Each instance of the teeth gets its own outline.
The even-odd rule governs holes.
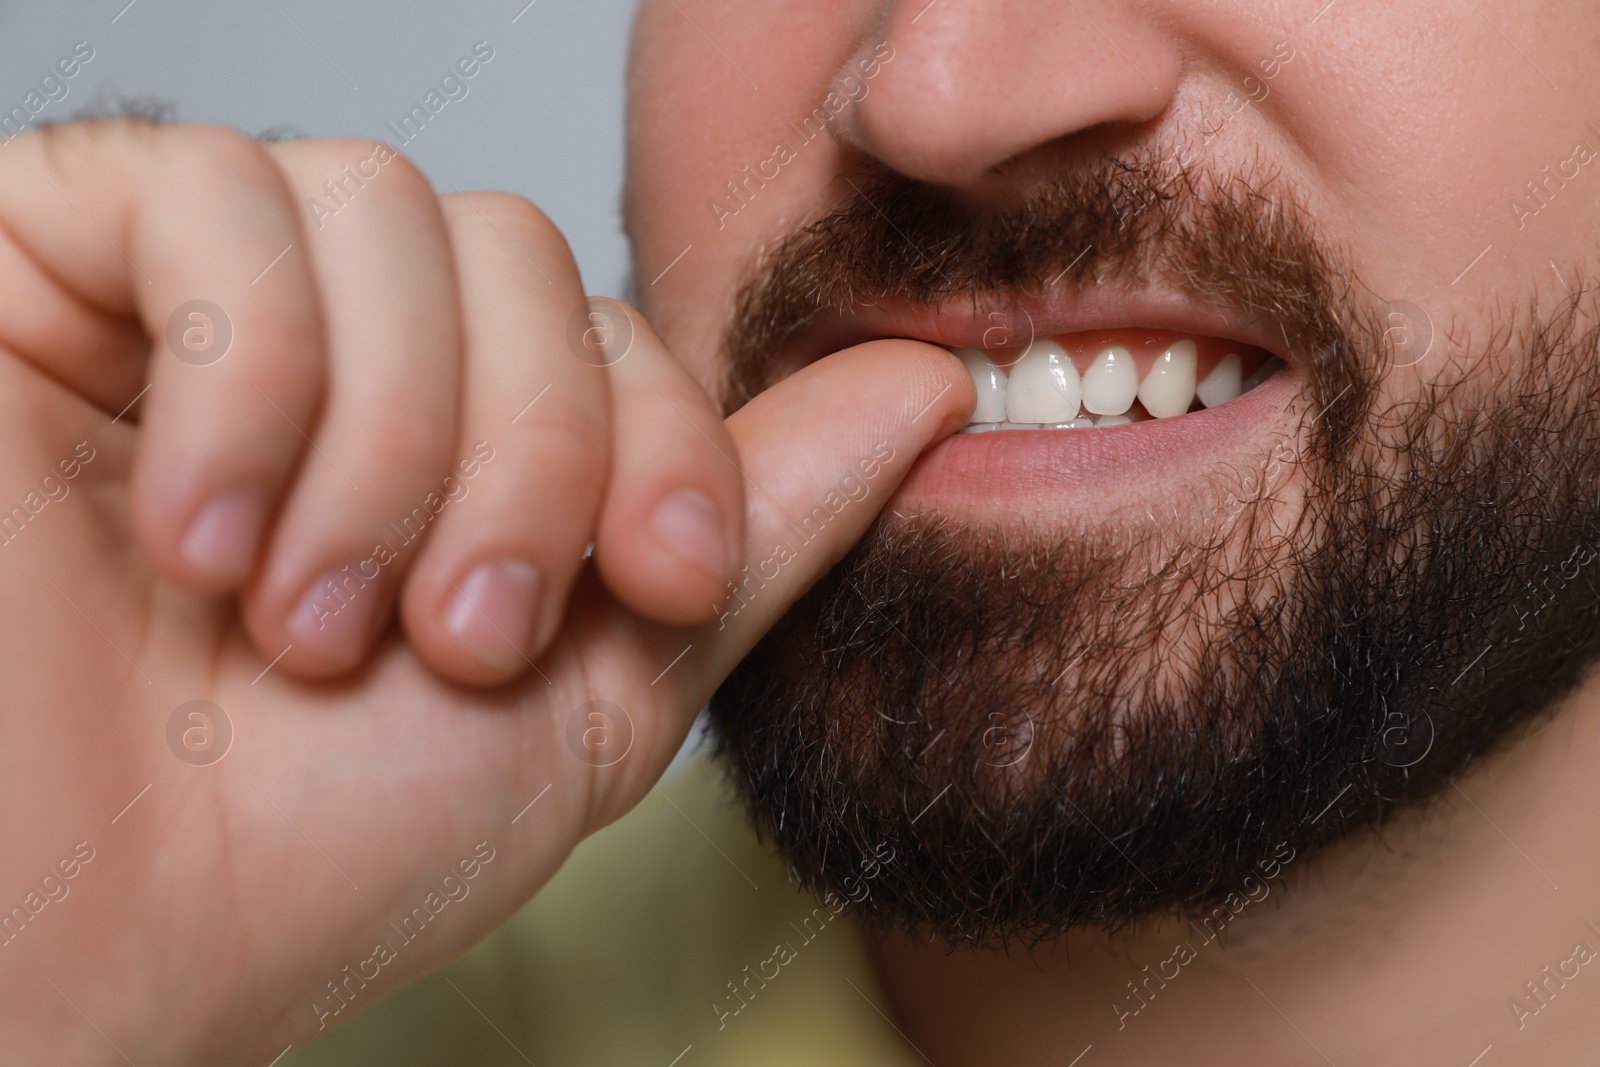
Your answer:
[[[1005,396],[1007,421],[1015,423],[1054,424],[1072,421],[1078,414],[1081,391],[1079,376],[1067,352],[1059,343],[1036,340],[1011,368],[1009,384]]]
[[[1284,365],[1284,361],[1274,356],[1256,370],[1251,376],[1242,383],[1241,393],[1247,393],[1263,382]]]
[[[1138,395],[1139,387],[1138,376],[1131,353],[1125,347],[1113,346],[1102,350],[1083,377],[1082,398],[1085,410],[1098,415],[1121,415],[1129,409]]]
[[[976,423],[999,423],[1005,421],[1007,412],[1007,376],[982,350],[960,346],[952,351],[965,364],[974,382],[977,394],[977,403],[970,421]]]
[[[1171,345],[1156,361],[1138,390],[1138,398],[1150,415],[1156,418],[1172,417],[1187,412],[1195,397],[1196,387],[1197,346],[1192,340],[1182,340]]]
[[[964,433],[980,433],[998,430],[1102,428],[1186,414],[1197,398],[1204,407],[1216,407],[1254,389],[1284,365],[1282,359],[1270,358],[1243,381],[1241,355],[1229,352],[1197,386],[1198,345],[1192,339],[1174,341],[1154,362],[1141,383],[1132,354],[1122,346],[1104,347],[1081,377],[1065,348],[1057,341],[1037,340],[1007,367],[996,364],[984,350],[967,347],[952,348],[973,379],[978,401]]]
[[[1241,360],[1237,353],[1229,353],[1204,380],[1196,388],[1195,392],[1202,404],[1209,408],[1214,407],[1237,398],[1243,391],[1241,379]]]
[[[1206,374],[1205,380],[1195,387],[1195,393],[1203,405],[1213,408],[1220,403],[1226,403],[1243,393],[1243,383],[1237,380],[1240,363],[1237,352],[1229,352],[1210,374]]]

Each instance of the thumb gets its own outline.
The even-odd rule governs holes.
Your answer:
[[[746,478],[747,518],[746,565],[719,620],[704,628],[705,670],[693,674],[706,691],[690,694],[697,708],[789,608],[859,541],[921,454],[965,424],[977,400],[969,373],[950,352],[927,343],[893,338],[852,347],[813,364],[759,395],[727,421]]]

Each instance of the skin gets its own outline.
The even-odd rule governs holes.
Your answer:
[[[636,315],[632,348],[602,371],[566,347],[567,322],[588,309],[565,241],[529,202],[496,193],[439,198],[398,158],[322,231],[299,211],[323,179],[374,150],[359,141],[263,147],[227,130],[102,124],[15,139],[0,155],[0,290],[17,299],[0,341],[6,445],[0,479],[16,500],[40,485],[53,496],[6,544],[0,579],[11,616],[0,666],[13,683],[4,704],[4,885],[35,915],[9,929],[0,971],[7,1053],[22,1062],[261,1063],[334,1023],[309,1006],[346,964],[370,957],[387,913],[402,914],[474,858],[470,900],[429,925],[438,932],[364,985],[366,1003],[467,948],[533,895],[581,838],[630,809],[655,783],[713,688],[780,612],[863,533],[871,513],[853,515],[773,583],[764,602],[725,628],[711,623],[724,580],[796,504],[824,492],[847,462],[887,438],[896,454],[879,476],[896,485],[918,453],[962,424],[974,400],[968,378],[949,355],[917,342],[879,342],[841,354],[729,423]],[[360,557],[453,470],[473,488],[438,510],[421,550],[386,564],[339,614],[374,598],[373,632],[306,643],[285,630],[298,591],[335,561]],[[511,659],[484,660],[448,629],[449,596],[477,562],[511,557],[547,575],[545,601]],[[235,569],[200,568],[182,552],[190,519],[208,500],[250,482],[267,486],[275,505],[259,534],[234,530]],[[234,324],[235,344],[220,361],[194,367],[166,349],[165,322],[195,292],[206,292]],[[658,502],[687,488],[714,502],[729,549],[705,563],[651,524]],[[857,373],[875,381],[872,427],[830,402]],[[482,440],[495,451],[473,474],[458,465]],[[180,708],[197,699],[215,705],[196,720]],[[148,399],[118,419],[152,378]],[[800,423],[808,442],[774,429]],[[547,502],[530,524],[527,501]]]
[[[0,953],[0,1027],[19,1062],[261,1063],[318,1032],[306,1001],[481,841],[495,849],[465,902],[362,991],[373,999],[472,944],[542,886],[581,837],[620,816],[650,789],[709,693],[780,612],[865,532],[869,509],[850,511],[724,630],[711,623],[724,580],[879,439],[896,450],[878,484],[896,486],[919,454],[965,422],[974,394],[956,361],[915,340],[879,341],[822,359],[724,422],[714,405],[722,311],[755,249],[843,195],[852,153],[987,198],[1039,168],[1188,128],[1285,39],[1298,55],[1205,149],[1224,170],[1268,154],[1378,294],[1415,302],[1439,324],[1484,329],[1499,294],[1524,294],[1590,255],[1597,218],[1587,172],[1520,230],[1505,198],[1569,152],[1595,98],[1595,30],[1577,2],[1452,8],[1361,0],[1277,4],[939,1],[736,4],[646,0],[633,65],[628,216],[640,278],[656,278],[627,356],[601,371],[575,357],[565,338],[584,291],[563,240],[530,203],[494,193],[439,198],[398,158],[320,230],[301,207],[325,180],[374,150],[360,141],[261,147],[225,130],[102,124],[16,139],[0,149],[0,488],[17,501],[87,440],[95,457],[0,555],[4,604],[0,881],[16,898],[83,840],[95,854]],[[1513,752],[1462,782],[1463,800],[1322,860],[1280,907],[1255,909],[1122,1032],[1108,1006],[1132,971],[1171,952],[1170,929],[1071,938],[1027,956],[956,954],[885,938],[876,950],[897,1023],[933,1063],[1068,1062],[1089,1042],[1097,1062],[1236,1062],[1245,1051],[1281,1063],[1466,1063],[1492,1041],[1494,1063],[1564,1062],[1581,1049],[1600,989],[1577,978],[1519,1032],[1503,1001],[1572,951],[1600,882],[1581,812],[1594,809],[1594,687]],[[361,558],[481,440],[495,448],[464,499],[444,507],[419,552],[392,563],[320,637],[291,630],[295,601],[320,574]],[[704,203],[822,100],[834,73],[886,40],[895,48],[864,99],[721,229]],[[449,629],[451,598],[475,565],[506,559],[539,569],[538,609],[477,646]],[[173,310],[201,294],[225,310],[235,347],[205,368],[177,360],[164,339]],[[198,698],[223,708],[235,738],[224,759],[202,768],[175,759],[166,734],[176,708]],[[696,550],[657,535],[648,516],[680,488],[711,500],[717,534]],[[620,705],[634,737],[624,757],[602,768],[571,743],[593,698]],[[261,492],[199,561],[184,546],[202,506],[245,485]],[[1388,384],[1399,391],[1453,371],[1450,348]]]
[[[1426,310],[1440,337],[1428,359],[1389,376],[1386,402],[1465,372],[1500,311],[1560,297],[1591,262],[1599,213],[1585,174],[1522,219],[1506,202],[1585,140],[1591,147],[1598,30],[1577,4],[1442,6],[1354,0],[1262,4],[951,0],[809,5],[645,4],[638,24],[631,99],[629,221],[642,277],[651,277],[689,243],[694,252],[650,290],[646,310],[667,341],[709,384],[716,366],[693,355],[715,351],[726,296],[758,248],[850,192],[843,178],[865,159],[987,202],[1042,172],[1128,146],[1184,144],[1209,110],[1262,84],[1243,81],[1286,40],[1296,52],[1269,83],[1271,94],[1233,116],[1201,151],[1224,174],[1265,158],[1310,208],[1325,238],[1344,248],[1373,300],[1406,300]],[[955,952],[908,937],[876,935],[875,955],[897,1025],[933,1064],[1067,1063],[1092,1044],[1086,1063],[1467,1063],[1492,1044],[1486,1063],[1562,1063],[1591,1047],[1600,983],[1567,982],[1536,1016],[1518,1019],[1506,1003],[1559,964],[1580,940],[1600,947],[1596,851],[1583,814],[1593,802],[1599,687],[1587,685],[1541,730],[1465,779],[1437,805],[1288,873],[1294,892],[1274,886],[1269,904],[1253,905],[1137,1015],[1119,1020],[1113,1002],[1139,1007],[1124,985],[1195,937],[1180,922],[1160,921],[1117,935],[1075,934],[1028,953]],[[729,219],[705,206],[825,98],[832,80],[886,40],[895,51],[856,104]],[[956,509],[986,520],[981,503],[903,491],[891,507]]]

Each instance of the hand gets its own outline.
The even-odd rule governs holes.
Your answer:
[[[364,142],[301,142],[264,147],[220,129],[99,123],[20,137],[0,149],[0,586],[4,594],[0,713],[0,1026],[6,1063],[262,1063],[455,955],[503,920],[547,880],[581,837],[623,814],[651,788],[712,690],[779,615],[859,538],[920,451],[962,425],[973,401],[969,378],[947,353],[910,341],[881,341],[826,358],[727,419],[635,313],[631,346],[603,369],[568,345],[569,324],[587,305],[563,238],[531,204],[502,193],[437,197],[406,160]],[[732,577],[792,536],[787,519],[809,513],[850,473],[871,489],[780,565],[738,615],[715,618]]]

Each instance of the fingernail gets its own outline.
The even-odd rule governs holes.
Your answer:
[[[191,566],[215,578],[237,580],[247,577],[253,563],[267,509],[266,496],[258,487],[243,487],[222,493],[203,507],[191,523],[179,550]]]
[[[709,497],[699,491],[686,489],[674,493],[659,504],[650,521],[652,531],[663,544],[688,561],[701,567],[719,579],[727,578],[730,570],[728,542],[724,532],[724,523],[716,505]]]
[[[360,563],[325,573],[310,586],[290,615],[286,628],[298,644],[307,646],[334,660],[353,663],[360,659],[370,638],[374,614],[383,598],[377,573],[369,577],[362,574]]]
[[[508,668],[525,664],[524,649],[532,638],[539,604],[540,584],[538,572],[528,564],[513,559],[479,565],[457,584],[443,615],[444,627],[470,655],[493,667]]]

